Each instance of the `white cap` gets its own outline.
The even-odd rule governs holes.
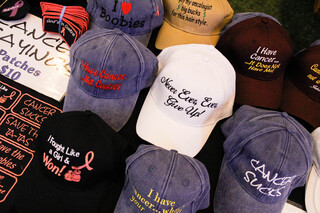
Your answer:
[[[169,150],[175,150],[182,154],[194,157],[201,149],[204,145],[217,122],[222,119],[232,115],[235,93],[235,72],[230,62],[212,45],[198,44],[175,45],[164,49],[158,56],[159,66],[158,76],[151,87],[140,112],[136,126],[137,134],[144,140],[153,144]]]
[[[305,205],[308,213],[320,213],[320,127],[319,127],[313,131],[311,135],[312,135],[314,139],[313,158],[313,164],[310,171],[308,179],[306,183]]]

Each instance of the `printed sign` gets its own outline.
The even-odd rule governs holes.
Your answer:
[[[3,202],[6,198],[7,196],[13,188],[17,182],[17,178],[7,173],[0,170],[0,202]]]
[[[0,203],[5,201],[10,192],[14,192],[14,185],[19,184],[18,177],[22,179],[24,173],[33,159],[36,140],[38,136],[41,125],[45,119],[54,115],[62,112],[62,103],[56,101],[33,90],[0,75],[0,157]]]
[[[6,142],[0,139],[0,168],[13,174],[19,176],[23,174],[25,170],[32,160],[33,158],[33,154],[22,149],[12,143]]]
[[[34,150],[35,146],[34,142],[38,134],[40,128],[37,126],[31,123],[27,120],[20,119],[17,115],[13,114],[7,114],[5,118],[0,122],[1,127],[0,130],[0,137],[2,137],[10,141],[15,142],[31,151]]]
[[[10,21],[0,20],[0,30],[1,34],[0,39],[0,74],[7,77],[54,99],[58,101],[62,99],[66,91],[70,71],[69,62],[69,48],[60,36],[56,34],[46,33],[42,32],[42,19],[31,14],[27,14],[26,18],[14,21]]]

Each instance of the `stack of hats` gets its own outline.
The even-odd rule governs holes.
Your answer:
[[[43,23],[43,31],[51,33],[58,33],[66,43],[69,47],[87,30],[89,21],[89,17],[87,13],[83,7],[79,6],[65,6],[57,4],[46,2],[41,2],[42,15]]]
[[[87,2],[87,0],[67,0],[69,1],[61,0],[48,0],[42,1],[44,0],[33,0],[29,2],[30,6],[30,10],[29,12],[36,16],[41,17],[42,16],[42,12],[40,4],[42,2],[48,2],[61,5],[68,6],[80,6],[84,8],[86,8]]]

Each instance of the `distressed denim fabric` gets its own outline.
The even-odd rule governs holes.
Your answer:
[[[180,154],[175,151],[169,151],[159,147],[151,145],[140,145],[136,153],[127,158],[126,175],[126,180],[114,213],[129,213],[144,212],[149,213],[159,212],[164,213],[175,212],[194,213],[201,209],[205,209],[209,206],[210,194],[210,184],[208,172],[205,167],[200,161],[185,155]]]
[[[244,105],[228,120],[222,126],[222,131],[226,138],[224,145],[225,153],[214,198],[214,212],[219,213],[224,213],[228,212],[237,213],[271,212],[276,213],[282,211],[283,206],[292,190],[297,187],[304,185],[312,162],[312,154],[313,140],[309,132],[299,123],[286,113],[260,109]]]

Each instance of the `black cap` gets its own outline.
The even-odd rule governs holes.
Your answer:
[[[104,208],[113,209],[117,199],[111,200],[106,199],[109,197],[117,197],[120,193],[122,188],[118,181],[123,181],[122,174],[124,176],[127,142],[111,128],[97,115],[89,111],[76,111],[72,112],[66,112],[49,118],[42,124],[36,144],[35,157],[27,170],[20,188],[18,200],[15,209],[19,212],[97,212],[104,205],[110,205]]]
[[[30,8],[30,7],[29,3],[25,0],[5,0],[0,3],[0,19],[9,20],[15,20],[22,19],[28,12]]]

